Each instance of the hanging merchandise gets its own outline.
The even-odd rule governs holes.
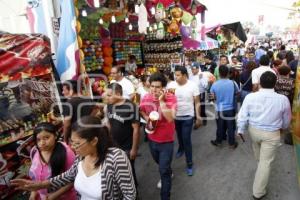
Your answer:
[[[157,68],[163,70],[169,67],[170,67],[174,60],[180,60],[180,54],[182,50],[182,45],[181,36],[179,35],[175,35],[167,33],[162,38],[158,39],[157,34],[151,33],[146,36],[146,39],[144,43],[144,48],[145,64],[148,66]],[[159,31],[159,26],[157,31],[158,33]]]
[[[167,30],[168,32],[173,34],[174,35],[178,34],[179,32],[180,34],[180,26],[179,22],[175,19],[174,18],[168,26]]]
[[[89,72],[99,70],[101,69],[103,63],[103,59],[102,54],[103,56],[102,49],[102,45],[100,40],[99,39],[89,40],[87,39],[83,41],[83,47],[82,49],[84,53],[84,58],[83,62],[86,68],[86,71]]]
[[[183,12],[181,8],[177,6],[173,7],[175,8],[172,8],[170,12],[172,19],[175,19],[177,22],[181,23],[181,17],[183,16]]]
[[[141,4],[139,8],[138,19],[138,29],[139,33],[143,34],[147,34],[147,24],[149,24],[147,17],[148,17],[147,10],[145,6],[143,5],[145,4]]]
[[[159,22],[157,27],[156,36],[157,39],[163,39],[165,36],[165,31],[164,24],[161,22]]]
[[[170,23],[169,22],[167,30],[170,34],[171,33],[175,35],[179,33],[180,33],[181,18],[183,14],[183,13],[182,9],[178,6],[175,6],[175,7],[171,9],[170,14],[172,19]]]
[[[197,25],[197,20],[195,16],[194,16],[190,26],[191,28],[191,38],[195,40],[196,40],[197,36],[197,29],[196,31]]]
[[[116,65],[126,65],[124,64],[128,61],[128,57],[131,55],[134,55],[136,59],[136,64],[139,66],[143,66],[143,59],[142,50],[142,46],[140,41],[135,41],[115,40],[113,43],[114,51],[113,56],[114,54],[114,60]]]
[[[186,25],[190,24],[193,19],[193,17],[189,12],[183,11],[183,14],[181,18],[182,22]]]
[[[158,3],[156,7],[156,11],[155,16],[156,22],[158,22],[158,23],[162,21],[164,18],[165,12],[165,8],[163,4],[159,3]]]

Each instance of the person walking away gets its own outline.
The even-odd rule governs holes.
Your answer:
[[[227,137],[230,148],[234,149],[239,145],[235,140],[235,124],[236,102],[235,98],[238,93],[238,87],[234,81],[228,79],[228,75],[229,71],[228,67],[225,65],[221,65],[219,68],[220,77],[221,79],[215,82],[212,86],[210,90],[211,96],[216,100],[217,122],[216,140],[211,140],[211,144],[215,146],[221,146],[222,140],[226,138],[226,134],[227,132]]]
[[[276,155],[276,150],[280,144],[280,131],[289,127],[291,116],[291,112],[289,100],[286,96],[276,93],[274,90],[277,78],[273,72],[267,71],[262,74],[260,78],[260,83],[261,87],[258,92],[247,95],[239,112],[237,121],[238,125],[238,134],[244,134],[246,130],[246,126],[248,126],[248,130],[252,141],[252,146],[254,153],[254,155],[258,163],[253,185],[253,199],[262,199],[267,193],[267,186],[271,170],[271,167]]]
[[[150,76],[149,83],[150,81],[150,93],[146,94],[142,100],[140,106],[140,111],[141,115],[147,123],[152,122],[157,124],[152,131],[153,132],[149,132],[148,137],[150,150],[153,160],[158,164],[161,181],[158,182],[161,183],[161,189],[160,194],[161,200],[170,200],[171,192],[171,181],[172,171],[171,166],[173,154],[174,141],[175,127],[175,122],[174,122],[176,114],[177,104],[176,98],[174,94],[170,92],[167,92],[164,90],[167,84],[167,81],[164,75],[158,72],[156,72]],[[158,120],[152,121],[150,118],[151,113],[158,113],[159,115]]]
[[[241,73],[240,77],[240,81],[241,87],[240,86],[241,96],[241,104],[243,103],[244,99],[248,94],[252,92],[252,78],[251,74],[253,70],[257,67],[256,63],[253,61],[248,61],[246,65],[246,69]]]
[[[253,87],[252,91],[254,92],[258,91],[260,82],[260,77],[264,72],[269,71],[273,72],[275,75],[274,69],[273,71],[270,67],[270,60],[268,55],[262,55],[260,58],[259,62],[260,66],[252,71],[252,83]]]
[[[277,77],[277,81],[274,89],[276,93],[284,95],[288,98],[292,109],[294,95],[295,85],[295,80],[289,76],[291,76],[290,71],[291,73],[291,71],[290,67],[286,66],[282,66],[278,68],[278,72],[279,74]],[[286,131],[284,135],[284,140],[285,144],[293,145],[293,141],[291,132],[290,131]]]

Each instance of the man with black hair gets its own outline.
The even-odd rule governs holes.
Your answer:
[[[112,82],[114,81],[121,85],[122,87],[123,93],[123,97],[126,99],[133,100],[133,99],[135,95],[135,90],[134,86],[131,81],[127,79],[127,78],[123,76],[120,68],[116,66],[115,66],[113,67],[112,67],[110,75],[111,75],[113,81]]]
[[[175,124],[174,122],[176,114],[177,107],[177,103],[175,95],[170,92],[166,92],[165,88],[167,84],[167,81],[164,75],[158,72],[156,72],[150,76],[149,83],[150,81],[150,93],[146,94],[141,101],[140,106],[140,112],[142,117],[149,123],[151,113],[158,113],[159,117],[152,133],[148,135],[150,151],[152,156],[154,160],[159,166],[159,171],[161,180],[157,185],[161,190],[160,195],[162,200],[170,200],[171,190],[171,180],[172,172],[171,165],[172,161],[174,144]]]
[[[79,119],[84,116],[92,114],[94,106],[91,104],[93,104],[92,100],[88,97],[84,97],[80,95],[80,91],[81,87],[77,85],[78,80],[70,80],[63,83],[63,95],[68,99],[66,103],[63,106],[63,114],[64,118],[63,129],[64,140],[67,144],[68,143],[71,135],[71,128],[72,124],[76,122]]]
[[[213,74],[214,74],[214,71],[217,66],[217,65],[213,60],[213,55],[209,54],[204,57],[205,65],[203,72],[204,71],[208,71]]]
[[[252,91],[254,92],[258,91],[259,88],[260,78],[263,73],[267,71],[274,72],[272,73],[276,74],[274,70],[271,69],[270,64],[270,59],[268,55],[262,55],[259,61],[260,67],[257,68],[253,70],[251,75],[252,77],[252,82],[253,86]]]
[[[187,167],[186,172],[188,176],[192,176],[193,174],[192,146],[191,137],[192,130],[193,126],[194,116],[196,119],[194,128],[196,129],[201,126],[200,107],[200,100],[199,98],[200,92],[196,84],[188,79],[188,74],[187,69],[183,66],[175,66],[175,78],[176,80],[175,95],[177,98],[178,108],[175,122],[178,141],[179,145],[178,150],[176,156],[178,158],[182,156],[185,152],[186,160]]]
[[[236,125],[235,127],[236,102],[235,97],[238,93],[238,88],[237,84],[233,81],[228,79],[229,69],[226,65],[221,65],[219,68],[220,79],[213,84],[210,90],[211,95],[216,101],[217,120],[217,124],[216,139],[211,141],[211,144],[215,146],[220,146],[224,138],[226,138],[226,132],[228,137],[228,141],[230,148],[234,149],[239,145],[235,140],[235,131]]]
[[[260,85],[261,87],[258,92],[247,95],[238,114],[238,134],[244,134],[247,126],[252,141],[252,145],[255,157],[258,162],[258,166],[256,172],[253,187],[253,199],[262,199],[266,194],[266,188],[267,186],[272,164],[275,158],[276,150],[280,144],[280,133],[282,129],[287,129],[289,126],[291,118],[291,112],[289,100],[286,96],[276,93],[274,89],[277,79],[276,75],[272,71],[267,71],[262,74],[260,78]]]
[[[217,81],[218,80],[220,79],[219,71],[219,67],[220,66],[223,65],[227,66],[229,63],[228,57],[225,55],[221,55],[220,57],[219,64],[220,65],[217,67],[215,68],[214,73],[213,73]]]
[[[134,163],[137,155],[139,139],[140,135],[139,130],[139,114],[137,106],[129,100],[122,97],[123,90],[121,85],[117,83],[112,83],[107,86],[106,95],[108,103],[106,111],[107,113],[106,115],[108,119],[108,126],[110,130],[113,140],[116,144],[120,148],[126,152],[130,160],[132,168],[134,179],[137,186],[137,182]]]

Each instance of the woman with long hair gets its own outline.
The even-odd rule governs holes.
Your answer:
[[[252,72],[257,66],[256,62],[254,61],[248,61],[248,62],[245,69],[240,76],[240,83],[241,99],[241,103],[242,105],[243,101],[248,94],[252,92],[252,75],[251,77]]]
[[[42,181],[33,181],[22,179],[16,179],[10,182],[18,188],[16,189],[31,190],[38,190],[44,188],[60,188],[70,183],[74,183],[74,186],[80,199],[86,199],[97,200],[101,199],[106,200],[134,200],[136,197],[136,191],[130,164],[125,152],[120,149],[114,147],[113,143],[107,128],[102,126],[99,119],[91,116],[85,116],[77,121],[72,127],[71,144],[77,155],[78,155],[71,168],[67,171],[48,180]]]
[[[54,177],[68,170],[72,165],[75,159],[75,156],[73,152],[67,145],[63,143],[58,141],[59,137],[57,133],[56,127],[52,124],[47,122],[42,123],[38,124],[34,131],[33,137],[35,144],[31,151],[30,155],[32,164],[29,171],[29,175],[33,181],[44,181]],[[38,199],[42,200],[47,199],[56,199],[58,198],[64,200],[76,200],[76,194],[73,188],[73,184],[69,184],[57,190],[49,190],[43,189],[36,191],[31,192],[29,200],[34,200]]]

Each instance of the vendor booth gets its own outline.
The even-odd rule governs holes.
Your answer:
[[[18,193],[10,187],[10,180],[14,178],[19,178],[27,176],[30,165],[29,153],[32,145],[31,136],[35,125],[44,121],[51,121],[51,114],[53,107],[57,102],[57,90],[55,84],[53,69],[53,64],[51,57],[50,43],[48,38],[38,34],[22,35],[17,35],[2,33],[0,36],[0,199],[26,199],[26,196]]]

